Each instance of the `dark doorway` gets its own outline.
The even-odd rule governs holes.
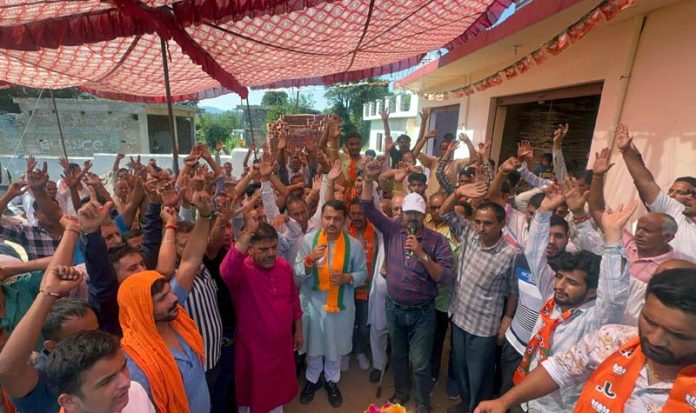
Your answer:
[[[569,132],[564,140],[562,149],[567,168],[571,173],[586,168],[600,102],[601,83],[586,86],[545,92],[542,99],[525,102],[522,97],[499,98],[498,105],[505,107],[504,126],[498,164],[512,156],[516,155],[518,143],[522,140],[529,140],[534,147],[535,165],[539,165],[541,156],[545,153],[551,153],[553,132],[558,124],[569,123]],[[572,96],[574,90],[579,91],[582,96]]]
[[[454,105],[450,106],[442,107],[432,109],[429,125],[429,130],[435,129],[437,132],[437,137],[429,142],[425,152],[431,155],[437,157],[441,156],[440,144],[443,140],[445,135],[448,134],[456,135],[458,127],[459,105]]]
[[[150,153],[157,154],[161,154],[172,153],[168,116],[156,115],[147,115],[149,143],[150,143]],[[185,154],[190,152],[192,147],[193,135],[193,129],[191,119],[182,117],[175,117],[179,147],[179,153]]]

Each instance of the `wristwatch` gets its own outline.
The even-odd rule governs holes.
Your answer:
[[[430,261],[430,257],[426,254],[425,254],[423,259],[418,261],[422,262],[421,263],[425,265],[426,264]]]

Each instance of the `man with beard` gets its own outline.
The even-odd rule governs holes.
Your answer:
[[[185,301],[187,294],[174,279],[170,285],[161,274],[155,271],[144,271],[130,276],[121,283],[118,293],[118,300],[123,337],[121,344],[127,358],[127,364],[131,379],[141,384],[148,394],[158,413],[169,412],[193,413],[210,411],[210,399],[204,367],[205,357],[204,341],[194,322],[179,303]]]
[[[297,393],[297,386],[293,350],[302,349],[303,336],[299,298],[291,267],[285,259],[277,258],[278,234],[269,223],[261,223],[249,216],[236,244],[232,246],[221,266],[221,274],[229,288],[238,318],[236,328],[235,379],[239,412],[282,412],[283,405],[291,401]]]
[[[696,373],[696,302],[692,299],[696,294],[696,270],[680,268],[667,270],[654,276],[647,285],[646,302],[641,314],[638,328],[619,325],[608,325],[587,335],[578,343],[564,352],[551,356],[514,388],[496,400],[483,402],[474,413],[503,413],[511,406],[552,393],[560,388],[584,384],[582,392],[575,404],[575,413],[614,412],[637,413],[650,412],[692,412],[696,407],[696,387],[694,380]]]
[[[513,374],[523,357],[527,344],[533,333],[536,321],[539,315],[539,309],[544,305],[544,299],[540,294],[535,284],[535,278],[531,272],[526,258],[523,252],[517,255],[515,266],[515,274],[518,284],[519,296],[518,303],[515,313],[505,334],[505,340],[502,346],[501,357],[501,392],[504,393],[512,387]],[[556,267],[554,261],[564,252],[569,241],[569,225],[564,219],[556,215],[552,215],[550,219],[548,245],[546,249],[546,258],[552,269]],[[534,196],[527,207],[536,209],[540,203],[533,204]],[[543,199],[544,194],[538,194]],[[543,248],[540,244],[537,248]]]
[[[696,215],[696,200],[693,195],[695,187],[688,183],[693,183],[694,179],[690,177],[678,178],[673,184],[669,191],[669,195],[664,193],[657,184],[653,176],[646,166],[639,151],[633,143],[626,126],[619,125],[615,138],[617,147],[622,154],[628,170],[633,179],[641,199],[652,212],[660,212],[672,216],[678,225],[678,229],[671,243],[676,250],[682,252],[692,258],[696,259]]]
[[[637,206],[635,202],[628,208],[619,208],[614,212],[604,212],[601,218],[605,234],[605,245],[600,265],[600,257],[587,251],[575,253],[564,252],[555,259],[557,268],[553,269],[547,264],[547,256],[557,255],[559,248],[554,239],[568,236],[550,230],[549,224],[553,211],[565,200],[559,189],[555,187],[549,190],[533,218],[525,255],[541,297],[549,297],[541,310],[523,358],[513,377],[513,381],[517,384],[533,369],[551,355],[564,351],[581,340],[584,335],[606,324],[621,322],[628,300],[629,280],[628,270],[621,271],[621,241],[623,228]],[[568,386],[559,391],[529,402],[529,412],[558,411],[567,411],[577,398],[580,388],[573,386]]]
[[[352,354],[357,358],[360,368],[366,370],[370,368],[370,362],[366,355],[367,345],[371,344],[375,369],[380,371],[385,362],[381,351],[387,347],[380,337],[387,337],[382,335],[378,325],[368,326],[370,306],[384,306],[384,297],[383,290],[385,286],[385,281],[379,273],[384,259],[384,249],[381,234],[364,215],[361,209],[358,198],[353,198],[348,205],[349,215],[349,221],[346,228],[349,235],[362,242],[366,255],[367,277],[365,283],[356,289],[355,296],[356,315],[354,325]],[[342,363],[342,370],[347,370],[349,357],[344,356]],[[374,289],[382,290],[377,292],[378,297],[372,297]]]
[[[403,200],[401,221],[390,219],[378,210],[373,201],[373,184],[379,174],[380,164],[376,161],[367,165],[360,204],[364,214],[384,236],[385,249],[387,250],[386,267],[387,293],[386,302],[386,316],[391,342],[394,367],[395,393],[389,401],[404,404],[408,401],[411,388],[409,363],[415,377],[416,412],[423,413],[431,410],[430,395],[432,384],[430,358],[432,350],[436,321],[434,300],[438,292],[437,285],[448,286],[453,278],[452,267],[452,252],[445,237],[424,227],[423,222],[426,210],[425,201],[420,194],[414,193],[406,195]]]
[[[361,243],[344,232],[343,228],[347,217],[347,209],[343,202],[332,200],[326,202],[321,209],[321,229],[307,234],[301,240],[294,267],[296,280],[301,284],[303,304],[305,312],[303,325],[305,349],[307,357],[306,384],[300,397],[300,402],[305,405],[312,401],[315,393],[323,384],[327,392],[330,404],[334,407],[339,407],[343,400],[337,384],[340,378],[340,369],[341,357],[350,353],[352,346],[352,336],[355,313],[354,290],[363,283],[367,275],[365,252]],[[321,376],[324,372],[324,384]]]

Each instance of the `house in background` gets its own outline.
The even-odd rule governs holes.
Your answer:
[[[693,46],[696,42],[696,0],[635,0],[634,4],[610,20],[603,22],[561,53],[494,87],[463,97],[451,93],[439,100],[421,99],[422,106],[434,108],[429,127],[440,130],[442,124],[454,123],[468,131],[475,142],[492,141],[492,158],[499,163],[514,154],[518,140],[525,139],[532,141],[537,149],[535,157],[550,151],[552,131],[558,123],[570,123],[570,132],[564,143],[563,150],[570,168],[591,168],[594,153],[611,144],[618,121],[627,124],[648,166],[662,188],[667,188],[676,176],[695,175],[692,164],[696,154],[696,119],[693,100],[696,88],[693,72],[696,62]],[[527,3],[501,24],[456,47],[439,59],[421,68],[398,82],[403,88],[426,96],[463,87],[492,75],[532,52],[577,21],[600,3],[596,0],[561,0],[557,1],[534,1]],[[614,153],[615,166],[608,176],[606,195],[611,206],[637,196],[620,155]]]
[[[389,109],[390,113],[389,120],[390,133],[394,141],[401,134],[410,135],[412,144],[415,143],[419,131],[420,123],[418,112],[419,112],[421,99],[417,95],[409,93],[400,93],[400,94],[388,96],[384,98],[369,102],[363,105],[363,120],[370,123],[370,134],[367,147],[383,153],[386,139],[383,123],[380,113],[385,107]]]

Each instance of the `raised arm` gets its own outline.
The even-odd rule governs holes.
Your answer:
[[[175,209],[171,207],[164,207],[160,213],[160,218],[164,225],[164,233],[159,250],[156,266],[156,271],[168,278],[174,275],[176,267],[176,240],[177,218],[177,214]]]
[[[566,124],[559,124],[556,130],[554,130],[552,156],[554,172],[558,182],[563,181],[569,177],[567,171],[562,150],[562,143],[569,130],[569,126],[567,122]]]
[[[249,145],[248,150],[243,161],[243,168],[248,168],[248,162],[252,153],[255,149],[255,145],[253,143]]]
[[[18,181],[9,185],[5,193],[0,198],[0,215],[4,214],[7,207],[14,198],[21,196],[27,191],[28,187],[26,186],[26,182],[22,181]]]
[[[15,275],[38,271],[44,271],[47,267],[52,257],[46,257],[23,262],[25,261],[20,261],[13,263],[4,264],[0,269],[0,282],[8,279]]]
[[[604,232],[604,249],[601,262],[596,302],[593,314],[597,329],[606,324],[620,324],[626,310],[629,293],[630,275],[628,266],[622,270],[622,258],[621,251],[623,231],[626,224],[635,211],[638,205],[637,201],[633,201],[625,207],[621,204],[614,211],[604,211],[601,219]]]
[[[436,177],[440,185],[445,191],[450,196],[456,189],[458,185],[452,182],[446,174],[445,169],[446,164],[444,160],[449,158],[449,157],[456,149],[458,145],[458,141],[452,141],[448,146],[447,150],[440,157],[436,171]]]
[[[100,328],[113,334],[117,334],[121,331],[118,317],[118,305],[117,300],[118,282],[112,265],[108,258],[107,247],[100,230],[102,223],[107,216],[112,205],[109,201],[103,205],[98,201],[95,191],[92,187],[88,188],[90,200],[78,210],[78,220],[82,235],[80,239],[80,246],[85,257],[85,265],[90,278],[88,285],[88,299],[99,320]]]
[[[592,216],[597,224],[601,225],[601,218],[605,208],[605,202],[603,193],[605,177],[607,173],[614,164],[610,162],[611,152],[609,148],[605,148],[596,154],[593,169],[593,177],[588,198],[589,209]]]
[[[208,244],[208,235],[210,230],[211,208],[211,203],[209,193],[202,191],[194,193],[193,199],[193,203],[198,212],[198,216],[189,240],[182,254],[181,262],[175,276],[178,284],[184,291],[190,292],[194,279],[198,272]]]
[[[32,165],[30,162],[31,158],[28,162],[27,179],[27,185],[31,190],[37,203],[39,210],[46,215],[47,219],[52,220],[56,222],[60,222],[62,212],[58,204],[56,203],[50,198],[45,190],[45,186],[48,181],[47,164],[45,161],[41,170],[34,169],[35,161]],[[79,209],[79,201],[75,209],[75,210]]]
[[[59,245],[47,269],[41,284],[40,291],[29,309],[10,336],[0,355],[0,384],[12,397],[17,398],[25,397],[35,388],[38,382],[38,374],[36,370],[28,361],[31,353],[39,340],[41,329],[52,306],[58,298],[64,297],[81,282],[81,273],[68,266],[72,263],[73,253],[80,231],[79,225],[75,222],[66,218],[62,224],[65,229]]]
[[[501,189],[504,181],[507,179],[507,175],[516,169],[519,165],[519,161],[516,157],[511,157],[502,164],[500,166],[496,175],[488,189],[486,194],[486,198],[504,207],[507,205],[507,200]]]
[[[214,180],[224,175],[222,170],[211,154],[209,150],[205,144],[200,143],[201,153],[201,157],[206,160],[206,161],[211,168],[213,174]]]
[[[530,225],[528,238],[525,250],[525,254],[531,273],[535,280],[535,284],[542,298],[546,299],[552,294],[554,285],[555,273],[548,264],[546,256],[546,249],[549,239],[550,220],[556,208],[564,202],[564,197],[561,191],[556,185],[549,188],[544,199],[541,203],[534,216]]]
[[[420,114],[421,122],[418,136],[413,151],[415,157],[417,158],[425,143],[424,138],[425,140],[425,134],[428,122],[431,112],[431,108],[423,108]],[[420,147],[418,146],[420,142]]]
[[[628,128],[621,123],[617,128],[615,138],[617,149],[622,153],[624,161],[638,191],[640,197],[644,204],[652,205],[661,191],[659,187],[656,183],[652,174],[646,166],[639,151],[632,142],[633,138],[629,136]]]

